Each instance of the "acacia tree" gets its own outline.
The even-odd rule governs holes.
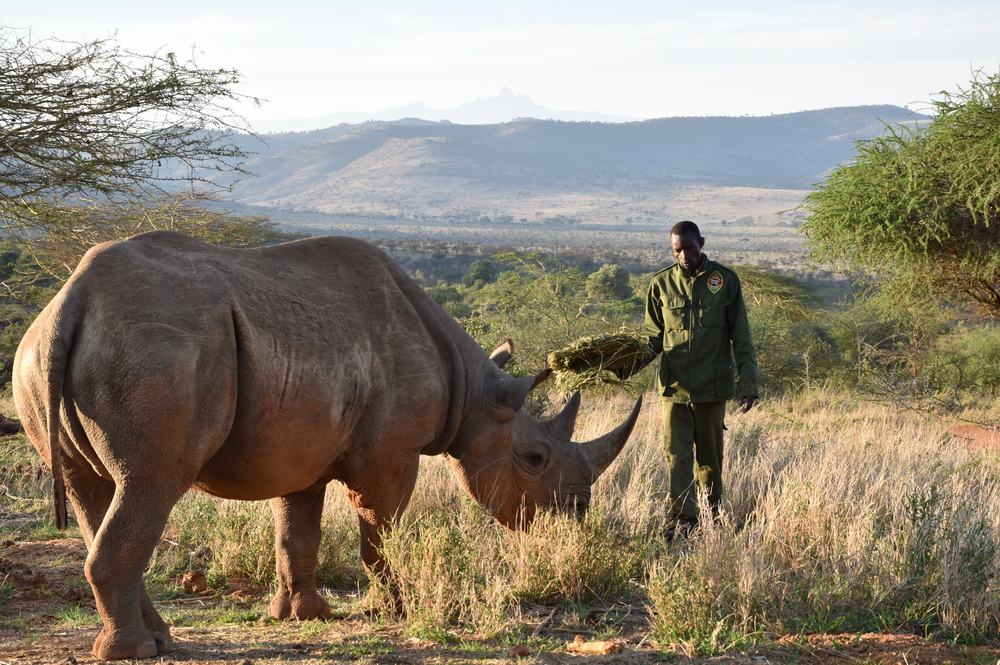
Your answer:
[[[213,177],[222,174],[243,174],[247,152],[241,145],[240,133],[253,134],[232,106],[245,98],[233,90],[240,77],[236,70],[202,68],[192,59],[182,60],[172,52],[141,56],[123,49],[112,37],[81,43],[52,39],[36,40],[30,35],[0,25],[0,229],[27,249],[48,275],[63,280],[87,248],[97,242],[119,239],[147,230],[170,227],[213,241],[239,245],[265,242],[281,236],[266,219],[235,217],[207,210],[196,204],[225,188]]]
[[[892,126],[883,137],[858,143],[856,159],[834,171],[818,188],[807,196],[803,206],[809,215],[803,225],[812,259],[844,269],[878,277],[895,302],[905,302],[909,296],[975,304],[985,315],[1000,318],[1000,76],[976,71],[968,88],[942,93],[934,104],[933,120],[923,126]]]
[[[173,52],[142,56],[127,51],[110,38],[83,43],[36,39],[0,25],[0,203],[5,209],[41,197],[50,202],[75,194],[134,197],[163,191],[164,185],[176,185],[178,181],[209,183],[209,176],[220,171],[240,171],[247,153],[231,139],[234,131],[247,129],[244,120],[230,106],[241,98],[232,88],[241,78],[236,70],[200,68],[193,59],[182,61]]]

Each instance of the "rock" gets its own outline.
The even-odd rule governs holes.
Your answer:
[[[16,434],[23,431],[22,423],[16,419],[1,415],[0,416],[0,435],[5,435]]]
[[[63,589],[60,594],[63,599],[69,602],[78,602],[84,599],[87,595],[83,588],[76,586],[70,586]]]
[[[196,594],[203,594],[209,591],[207,580],[203,572],[191,570],[183,574],[180,583],[181,588],[187,593]]]
[[[566,643],[566,650],[575,653],[604,654],[613,654],[622,653],[625,649],[624,643],[620,640],[600,641],[586,641],[578,634],[573,641]]]
[[[517,659],[527,657],[531,655],[529,648],[525,645],[521,644],[515,646],[510,649],[508,653],[508,657],[512,659]]]

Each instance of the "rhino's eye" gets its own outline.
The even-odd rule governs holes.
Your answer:
[[[546,466],[549,460],[549,455],[544,445],[537,442],[532,441],[518,444],[515,445],[513,459],[514,463],[523,471],[530,474],[535,474],[541,472]]]
[[[544,457],[537,453],[530,453],[524,456],[524,458],[529,467],[536,469],[540,468],[544,465],[545,461]]]

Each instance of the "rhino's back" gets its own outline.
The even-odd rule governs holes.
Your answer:
[[[85,304],[74,343],[69,390],[81,414],[96,413],[96,426],[116,417],[121,404],[129,404],[131,420],[149,420],[154,430],[178,412],[211,424],[209,435],[185,435],[186,453],[199,461],[198,485],[212,493],[235,498],[260,498],[285,494],[337,476],[336,459],[356,453],[360,432],[366,441],[386,439],[377,428],[401,425],[415,437],[409,446],[427,445],[444,424],[434,405],[445,402],[448,386],[435,345],[440,320],[429,300],[383,253],[365,242],[346,238],[321,237],[252,250],[218,248],[172,232],[152,232],[118,243],[100,246],[88,253],[53,306],[72,299]]]

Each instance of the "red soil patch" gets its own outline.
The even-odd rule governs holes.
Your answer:
[[[948,430],[948,434],[951,436],[952,440],[963,444],[974,450],[988,449],[991,450],[1000,447],[1000,429],[995,426],[987,426],[975,424],[969,424],[955,426]]]

